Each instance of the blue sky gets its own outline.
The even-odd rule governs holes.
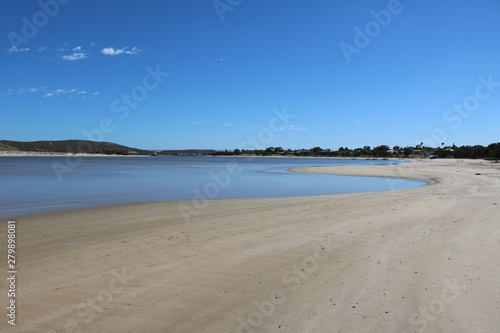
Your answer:
[[[251,0],[149,0],[143,1],[121,0],[63,0],[17,1],[3,1],[0,13],[0,139],[25,141],[93,138],[145,149],[235,148],[267,131],[277,109],[294,116],[287,122],[273,127],[273,135],[260,144],[294,149],[318,146],[329,148],[387,145],[444,144],[487,144],[500,141],[500,1],[432,0],[375,1],[371,0]]]

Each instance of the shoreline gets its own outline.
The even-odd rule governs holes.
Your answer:
[[[465,161],[423,160],[393,165],[375,166],[311,168],[308,172],[404,178],[434,181],[429,185],[403,190],[281,198],[212,200],[186,222],[178,208],[183,201],[151,202],[46,214],[16,219],[20,267],[18,332],[64,330],[69,326],[82,331],[167,332],[243,332],[251,330],[266,332],[366,332],[439,331],[446,332],[469,331],[495,332],[500,325],[498,284],[500,252],[500,227],[496,219],[499,205],[500,167],[486,161]],[[3,225],[0,237],[6,237],[6,229]]]
[[[160,156],[199,157],[214,157],[219,158],[223,157],[246,158],[309,158],[332,159],[361,160],[389,160],[408,161],[424,159],[429,159],[426,157],[370,157],[352,157],[330,156],[284,156],[274,155],[270,156],[256,155],[157,155]],[[29,156],[33,157],[38,156],[95,156],[104,157],[108,156],[139,157],[148,157],[151,155],[132,155],[104,154],[77,153],[53,152],[16,151],[0,151],[0,157],[12,157]]]
[[[370,169],[368,171],[365,165],[356,165],[352,166],[331,166],[309,167],[301,167],[289,169],[289,171],[303,173],[323,174],[347,176],[366,177],[388,178],[395,179],[416,180],[423,181],[427,183],[425,186],[439,183],[439,179],[425,174],[418,174],[411,172],[409,175],[404,169],[400,169],[396,174],[390,172],[386,167],[388,165],[370,165]],[[412,160],[407,163],[416,163],[423,160]],[[397,166],[401,164],[393,164]]]
[[[275,155],[271,156],[251,155],[226,155],[228,156],[220,155],[157,155],[160,157],[165,156],[192,157],[201,157],[224,158],[230,157],[231,158],[303,158],[339,159],[354,160],[403,160],[409,161],[413,159],[411,158],[394,157],[384,158],[352,157],[326,156],[279,156]],[[81,156],[114,157],[118,156],[127,157],[150,157],[150,155],[137,155],[101,154],[79,153],[51,152],[14,151],[0,151],[0,157],[53,157],[76,156]]]

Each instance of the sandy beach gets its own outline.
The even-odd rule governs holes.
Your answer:
[[[300,169],[293,171],[417,179],[429,181],[429,185],[407,190],[286,198],[229,200],[212,200],[199,213],[184,219],[178,205],[193,203],[176,201],[133,204],[20,218],[16,220],[17,258],[17,322],[15,327],[7,325],[5,315],[0,326],[4,332],[168,332],[174,333],[289,332],[500,332],[500,164],[484,161],[438,160],[420,160],[415,162],[389,166],[330,167]],[[0,240],[6,240],[7,222],[2,221]],[[7,283],[4,278],[1,287],[4,306]]]

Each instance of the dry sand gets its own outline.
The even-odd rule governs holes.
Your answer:
[[[22,218],[17,219],[18,299],[16,327],[7,327],[5,315],[0,326],[2,332],[282,332],[500,332],[500,165],[488,162],[416,161],[395,166],[331,167],[308,170],[314,172],[397,177],[430,180],[432,184],[415,189],[379,192],[288,198],[229,200],[214,200],[198,215],[193,214],[188,223],[181,216],[178,202],[143,203]],[[6,223],[1,223],[0,238],[3,245],[6,238]],[[0,288],[5,295],[6,283],[4,278]]]

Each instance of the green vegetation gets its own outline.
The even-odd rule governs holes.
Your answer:
[[[227,155],[231,156],[238,155],[267,156],[285,156],[336,157],[355,158],[359,157],[370,158],[387,158],[391,157],[398,158],[432,157],[447,158],[470,158],[475,159],[479,158],[494,159],[500,159],[500,143],[495,143],[491,144],[486,147],[479,145],[458,147],[454,145],[446,147],[443,143],[440,148],[427,147],[422,144],[414,146],[405,147],[395,146],[391,149],[388,145],[383,145],[372,148],[369,145],[362,148],[350,149],[346,147],[340,147],[338,150],[324,149],[320,147],[314,147],[310,149],[299,149],[295,150],[278,147],[269,147],[263,150],[254,150],[236,149],[233,151],[218,152],[211,155]]]
[[[416,158],[420,157],[455,158],[471,158],[500,159],[500,143],[494,143],[485,147],[480,145],[470,146],[444,146],[436,148],[426,146],[422,143],[413,147],[406,147],[381,145],[375,147],[365,146],[361,148],[350,149],[346,147],[341,147],[336,150],[315,147],[308,149],[285,149],[281,147],[270,147],[259,150],[238,149],[221,151],[209,150],[170,150],[158,151],[159,155],[184,155],[196,156],[201,155],[234,156],[240,155],[247,156],[291,156],[314,157],[375,158]],[[24,142],[0,140],[0,151],[8,151],[13,152],[17,151],[51,153],[75,153],[122,155],[148,155],[154,152],[152,151],[127,147],[113,143],[78,140]]]
[[[47,141],[24,142],[0,140],[0,151],[19,151],[32,152],[55,153],[78,153],[97,154],[120,155],[147,155],[151,153],[150,151],[132,148],[112,143],[80,140]]]
[[[216,150],[204,149],[188,149],[186,150],[166,150],[160,151],[159,150],[158,155],[170,155],[187,156],[191,156],[208,155],[213,154],[217,152]]]

